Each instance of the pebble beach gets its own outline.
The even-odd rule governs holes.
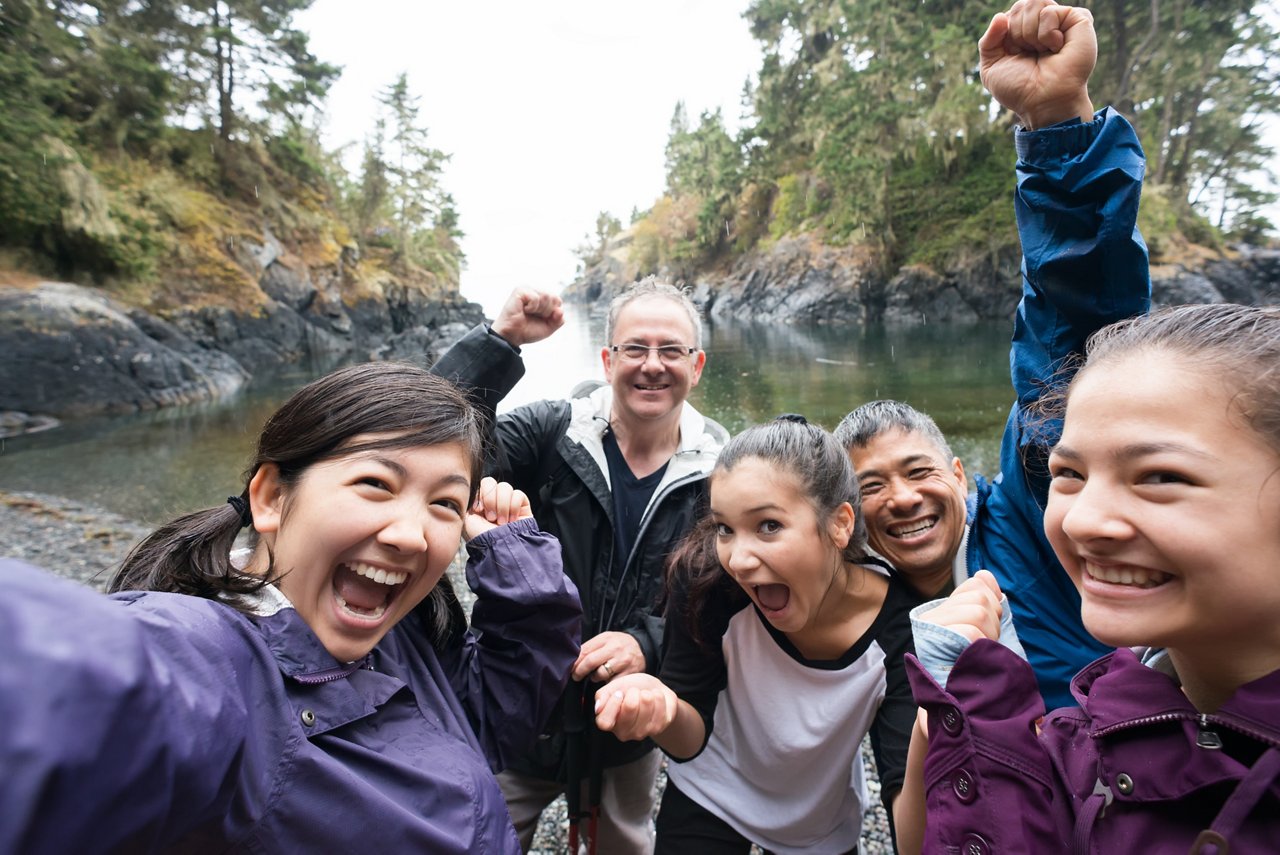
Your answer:
[[[129,550],[149,529],[136,522],[98,507],[65,498],[35,493],[0,491],[0,557],[17,558],[102,590]],[[869,796],[873,806],[864,823],[863,850],[867,855],[879,855],[893,852],[885,813],[879,803],[879,787],[872,765],[868,765]],[[560,799],[545,811],[531,850],[534,855],[564,855],[568,850],[564,800]],[[449,572],[455,588],[466,607],[468,591],[458,563]],[[872,757],[869,744],[864,743],[864,759]],[[659,775],[659,792],[665,780],[665,775]]]

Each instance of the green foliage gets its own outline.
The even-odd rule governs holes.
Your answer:
[[[736,138],[726,131],[718,113],[704,113],[694,126],[681,103],[673,114],[666,151],[668,205],[646,215],[652,243],[634,251],[650,265],[684,256],[704,265],[765,240],[807,230],[832,243],[857,242],[878,249],[886,269],[911,261],[944,265],[967,253],[1007,250],[1016,237],[1009,196],[1013,183],[1008,117],[996,113],[977,79],[975,42],[997,6],[966,0],[752,0],[744,16],[764,52],[756,81],[743,87],[748,113]],[[1101,59],[1089,87],[1098,106],[1113,103],[1135,122],[1149,157],[1148,177],[1166,193],[1151,206],[1168,214],[1145,215],[1144,231],[1157,244],[1186,238],[1215,246],[1232,226],[1256,239],[1266,220],[1258,212],[1277,198],[1268,165],[1275,152],[1264,132],[1280,111],[1280,63],[1277,56],[1277,19],[1252,0],[1206,3],[1199,0],[1110,0],[1090,3],[1098,23]],[[696,211],[694,233],[684,233],[684,220],[670,218],[672,208]]]

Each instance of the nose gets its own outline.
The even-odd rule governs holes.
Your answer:
[[[405,511],[396,511],[391,514],[377,533],[377,542],[399,553],[408,555],[424,553],[428,548],[425,522],[419,515]]]
[[[665,370],[665,366],[660,357],[658,350],[655,348],[649,348],[646,353],[641,367],[646,371],[651,372],[659,372]]]
[[[1062,531],[1075,543],[1084,543],[1101,539],[1122,540],[1132,536],[1134,530],[1125,513],[1124,497],[1119,490],[1112,489],[1096,480],[1088,482],[1074,495],[1055,497],[1067,503],[1061,518]]]
[[[911,480],[900,478],[892,478],[888,486],[886,501],[892,510],[899,511],[913,509],[921,503],[922,499],[919,491]]]
[[[721,552],[721,560],[726,570],[736,577],[740,577],[759,566],[759,561],[753,550],[746,544],[739,540],[723,545]]]

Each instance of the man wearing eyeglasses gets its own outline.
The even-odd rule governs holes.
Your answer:
[[[592,689],[622,674],[658,671],[663,624],[656,605],[662,586],[665,557],[688,530],[705,499],[707,477],[728,435],[720,425],[702,416],[685,400],[699,381],[705,363],[698,310],[684,292],[650,277],[622,292],[610,305],[601,357],[607,384],[578,399],[536,401],[495,418],[495,474],[528,494],[540,528],[560,538],[566,575],[577,585],[584,609],[584,640],[563,705],[571,725],[593,730]],[[620,742],[608,733],[590,733],[585,750],[565,733],[565,719],[557,716],[529,756],[515,759],[499,777],[524,850],[530,849],[539,814],[567,785],[594,765],[602,779],[597,844],[600,853],[650,853],[653,848],[653,789],[661,758],[650,742]],[[564,323],[559,297],[520,288],[511,295],[490,327],[477,327],[445,353],[431,370],[460,384],[489,415],[525,372],[519,348],[548,337]]]

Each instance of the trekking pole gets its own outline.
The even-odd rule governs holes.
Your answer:
[[[594,715],[591,716],[587,724],[588,808],[588,855],[596,855],[598,835],[598,822],[602,797],[603,757],[603,734],[596,728]],[[600,688],[600,684],[591,683],[587,688],[583,708],[594,712],[596,691]]]
[[[571,855],[578,855],[579,826],[583,816],[581,805],[581,783],[583,776],[583,756],[585,747],[584,718],[584,681],[570,680],[565,696],[564,721],[566,772],[566,785],[565,790],[567,813],[569,824],[569,846]]]

